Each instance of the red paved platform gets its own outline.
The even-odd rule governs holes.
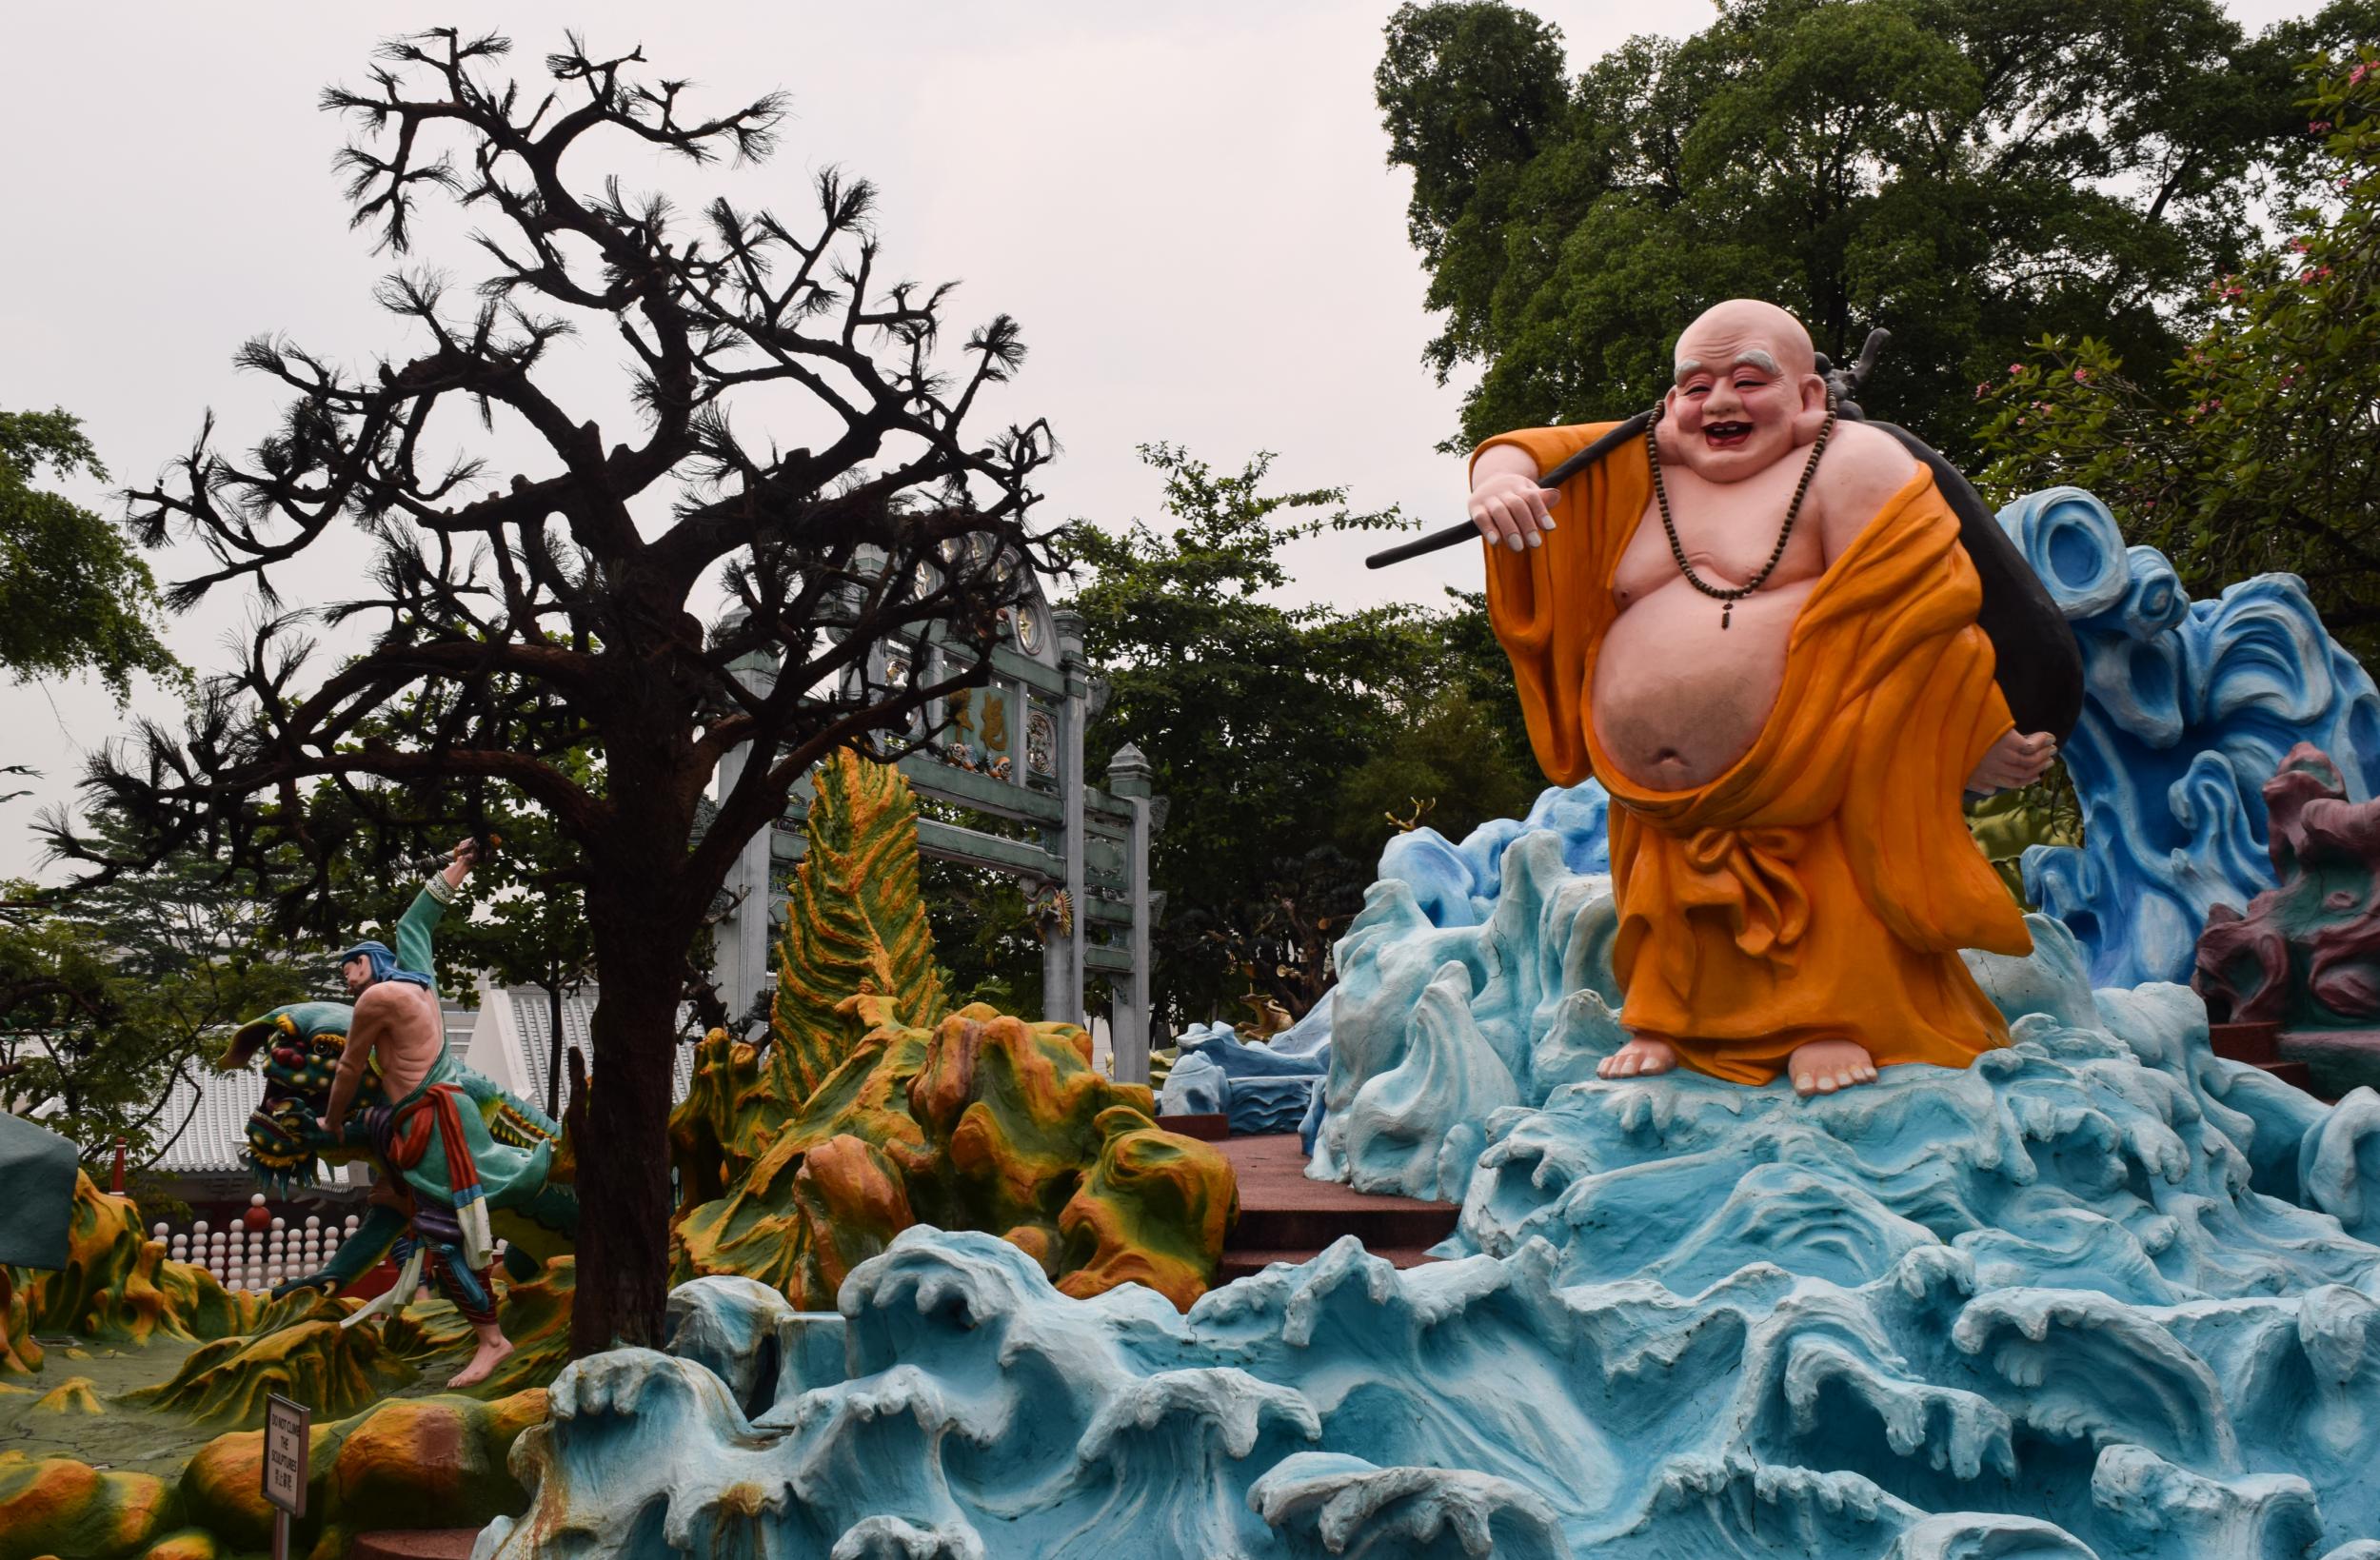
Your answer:
[[[1356,1234],[1368,1251],[1403,1268],[1428,1261],[1427,1249],[1454,1231],[1459,1211],[1458,1204],[1359,1193],[1341,1183],[1312,1180],[1303,1174],[1307,1160],[1296,1135],[1227,1137],[1218,1145],[1234,1163],[1241,1214],[1222,1254],[1219,1282],[1256,1273],[1273,1261],[1302,1262],[1345,1234]]]

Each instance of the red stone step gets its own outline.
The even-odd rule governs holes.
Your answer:
[[[2316,1079],[2312,1064],[2302,1056],[2286,1056],[2282,1026],[2275,1021],[2213,1023],[2210,1025],[2211,1049],[2220,1057],[2252,1065],[2309,1094],[2316,1094]]]
[[[1251,1210],[1243,1199],[1240,1222],[1227,1243],[1227,1249],[1319,1251],[1351,1234],[1372,1250],[1431,1246],[1455,1231],[1460,1210],[1456,1205],[1417,1202],[1407,1198],[1379,1196],[1365,1198],[1388,1207],[1354,1208],[1319,1203],[1301,1207],[1277,1206]]]
[[[1229,1135],[1228,1116],[1221,1113],[1159,1115],[1155,1123],[1162,1130],[1200,1140],[1221,1141]]]
[[[2213,1022],[2210,1026],[2210,1045],[2217,1056],[2262,1066],[2280,1060],[2280,1023],[2269,1022]]]
[[[2313,1093],[2314,1080],[2311,1067],[2308,1062],[2300,1060],[2277,1060],[2255,1064],[2282,1081],[2310,1094]]]
[[[1307,1160],[1296,1134],[1228,1137],[1219,1145],[1233,1163],[1238,1179],[1240,1214],[1222,1254],[1225,1278],[1259,1271],[1270,1261],[1304,1261],[1345,1235],[1355,1234],[1368,1250],[1407,1266],[1454,1231],[1460,1212],[1458,1204],[1359,1193],[1341,1183],[1313,1180],[1303,1174]]]
[[[440,1529],[436,1530],[374,1531],[358,1534],[347,1551],[347,1560],[468,1560],[479,1529]]]
[[[2360,1087],[2380,1088],[2380,1030],[2367,1028],[2328,1030],[2303,1029],[2283,1032],[2279,1040],[2280,1056],[2290,1061],[2306,1063],[2314,1082],[2311,1092],[2323,1098],[2338,1098]]]

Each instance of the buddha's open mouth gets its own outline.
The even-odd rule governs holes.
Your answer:
[[[1715,448],[1735,448],[1747,442],[1753,430],[1752,424],[1741,422],[1723,422],[1705,425],[1703,431],[1706,443]]]

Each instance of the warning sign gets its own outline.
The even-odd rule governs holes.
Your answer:
[[[276,1393],[269,1394],[264,1438],[263,1492],[265,1501],[294,1518],[304,1517],[310,1433],[310,1409]]]

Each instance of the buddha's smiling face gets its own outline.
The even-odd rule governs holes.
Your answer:
[[[1676,355],[1676,378],[1664,404],[1676,452],[1695,474],[1714,483],[1734,483],[1760,472],[1812,440],[1824,415],[1825,384],[1815,371],[1815,354],[1807,335],[1792,316],[1769,305],[1740,299],[1717,306],[1696,320],[1679,339]]]

